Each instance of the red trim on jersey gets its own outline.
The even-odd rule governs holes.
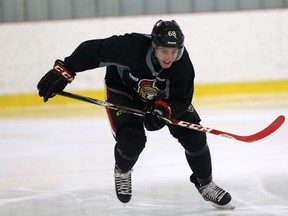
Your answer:
[[[111,131],[114,137],[116,137],[116,133],[117,131],[112,118],[111,115],[111,110],[108,108],[104,108],[106,109],[106,113],[107,113],[111,129]],[[110,96],[110,92],[109,87],[108,89],[105,85],[105,92],[106,102],[107,100]]]

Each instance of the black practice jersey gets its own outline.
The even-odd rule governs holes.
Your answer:
[[[194,88],[194,69],[188,54],[185,48],[182,56],[179,60],[174,62],[169,69],[163,69],[153,61],[154,56],[151,44],[151,38],[149,35],[134,33],[117,36],[113,36],[108,38],[95,40],[86,41],[79,45],[75,51],[70,56],[65,58],[64,62],[68,69],[75,72],[79,72],[95,68],[106,66],[107,70],[105,78],[107,87],[112,91],[118,92],[134,99],[142,101],[144,103],[160,98],[166,100],[171,108],[172,117],[177,118],[185,112],[191,104]]]

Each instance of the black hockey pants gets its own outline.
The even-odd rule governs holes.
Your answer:
[[[115,160],[116,164],[121,170],[126,171],[130,170],[134,165],[145,146],[146,142],[146,136],[143,124],[144,118],[130,114],[124,113],[115,110],[107,109],[107,112],[114,137],[116,141],[115,150]],[[185,149],[185,155],[189,165],[196,178],[200,180],[211,179],[212,172],[211,163],[211,158],[209,149],[206,138],[206,133],[172,125],[168,125],[170,133],[172,134]],[[136,103],[128,97],[122,95],[106,89],[106,97],[108,102],[133,108],[143,110],[145,104],[140,103]],[[192,111],[188,111],[182,116],[179,119],[197,124],[201,121],[197,112],[194,110]]]

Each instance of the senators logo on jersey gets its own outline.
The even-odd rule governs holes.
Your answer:
[[[158,88],[156,84],[157,80],[153,80],[143,79],[138,82],[138,94],[141,100],[146,101],[144,102],[150,101],[158,97],[163,91],[162,91]]]

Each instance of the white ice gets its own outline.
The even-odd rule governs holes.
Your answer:
[[[110,127],[105,117],[59,118],[20,119],[2,118],[0,124],[0,216],[62,216],[151,215],[179,216],[183,215],[224,216],[263,216],[274,215],[281,216],[288,215],[288,124],[286,123],[276,132],[263,140],[249,144],[213,135],[207,135],[213,160],[213,176],[216,183],[231,193],[236,208],[232,210],[217,210],[203,200],[193,185],[189,182],[190,170],[186,162],[181,145],[171,137],[167,129],[156,132],[147,133],[148,141],[146,147],[132,173],[133,189],[133,194],[131,202],[125,205],[119,202],[115,196],[113,173],[114,160],[113,156],[114,140],[110,132]],[[272,108],[257,108],[212,110],[198,111],[202,117],[202,125],[242,135],[247,135],[261,130],[281,114],[288,115],[288,107]]]

